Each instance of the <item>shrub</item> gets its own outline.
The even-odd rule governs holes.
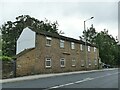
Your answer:
[[[11,57],[5,56],[0,56],[0,60],[5,61],[11,61],[13,59]]]

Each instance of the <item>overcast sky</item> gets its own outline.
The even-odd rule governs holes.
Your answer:
[[[88,27],[89,28],[92,23],[98,32],[99,32],[105,29],[109,30],[109,34],[111,34],[115,37],[118,36],[118,2],[119,0],[79,0],[65,0],[67,1],[62,0],[58,1],[58,0],[36,0],[7,0],[1,0],[0,3],[1,16],[0,17],[0,25],[1,25],[5,22],[10,20],[11,21],[15,21],[15,17],[22,15],[30,15],[30,16],[40,20],[44,20],[46,18],[52,22],[56,21],[57,19],[59,26],[59,30],[61,30],[65,33],[64,35],[69,37],[73,37],[74,38],[79,39],[79,36],[81,36],[84,28],[84,23],[83,25],[84,20],[88,19],[92,16],[94,17],[93,19],[86,22],[86,27]]]

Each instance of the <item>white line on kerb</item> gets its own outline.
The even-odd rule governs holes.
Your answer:
[[[75,84],[82,83],[83,82],[92,80],[105,77],[108,76],[116,74],[118,74],[118,71],[117,73],[109,74],[109,73],[106,75],[93,78],[88,77],[90,78],[86,78],[82,80],[71,83],[64,84],[51,87],[47,89],[44,90],[46,90],[55,89],[53,88],[58,88],[70,85]]]

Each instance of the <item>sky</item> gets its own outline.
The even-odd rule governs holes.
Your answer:
[[[0,3],[0,9],[2,13],[0,15],[0,27],[4,22],[9,21],[15,21],[15,17],[22,15],[30,15],[30,16],[40,20],[44,20],[46,18],[52,22],[57,21],[59,25],[58,29],[63,31],[65,33],[62,35],[78,39],[79,39],[79,36],[81,36],[84,29],[84,21],[90,18],[90,17],[94,17],[93,19],[86,21],[86,28],[90,28],[91,24],[93,24],[97,32],[104,31],[102,30],[107,29],[111,35],[115,37],[118,36],[118,1],[120,0],[1,0]]]

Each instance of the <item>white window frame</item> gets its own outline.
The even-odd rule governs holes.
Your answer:
[[[50,68],[52,64],[51,65],[51,58],[46,58],[45,61],[45,66],[46,68]],[[49,61],[50,62],[50,66],[47,66],[47,61]]]
[[[75,49],[75,43],[73,42],[71,42],[71,49]]]
[[[60,40],[60,48],[64,48],[64,40]]]
[[[83,46],[84,45],[80,44],[80,50],[83,51]]]
[[[84,67],[85,65],[85,64],[84,60],[81,60],[81,66]]]
[[[51,44],[52,38],[50,37],[46,37],[46,46],[51,46]],[[50,42],[50,44],[48,44],[48,39]]]
[[[94,60],[95,64],[96,66],[97,64],[97,59]]]
[[[96,52],[96,47],[94,47],[94,52]]]
[[[88,52],[90,52],[90,48],[92,47],[88,46]]]
[[[76,66],[76,60],[74,59],[72,59],[72,66]]]
[[[66,62],[65,64],[65,58],[61,58],[60,61],[60,67],[65,67]],[[61,65],[61,62],[64,62],[64,65]]]
[[[88,63],[90,67],[91,65],[91,60],[89,58]]]

